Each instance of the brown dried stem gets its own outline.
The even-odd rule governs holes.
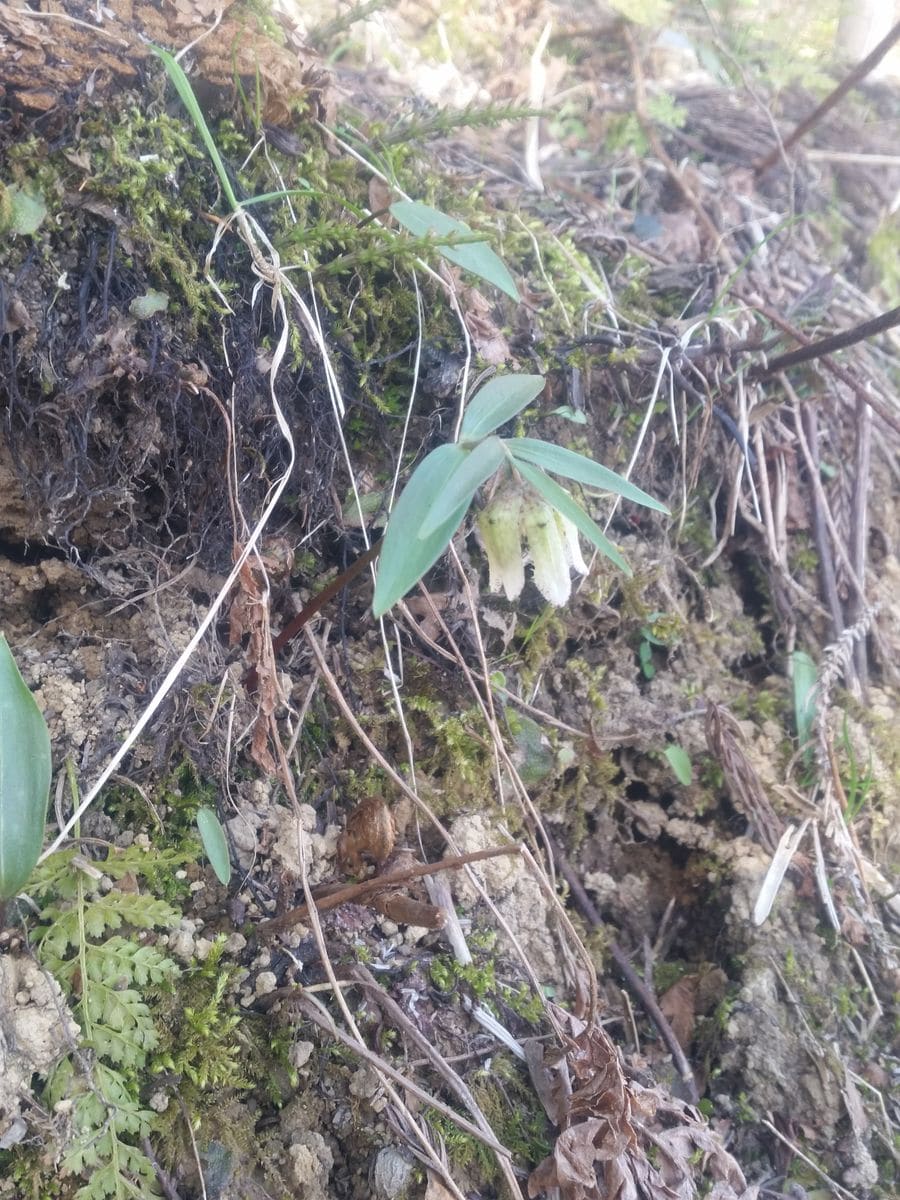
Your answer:
[[[754,168],[757,178],[768,171],[793,146],[823,118],[826,114],[882,60],[900,36],[900,22],[898,22],[876,46],[837,86],[810,115],[797,125],[794,130],[775,147]]]
[[[882,420],[900,435],[900,416],[891,412],[883,402],[879,399],[843,366],[838,364],[829,356],[822,357],[821,349],[815,357],[821,357],[822,363],[836,379],[852,390],[855,396],[864,400]],[[802,331],[765,305],[758,304],[753,306],[766,318],[805,347],[812,345],[811,340]],[[763,376],[770,374],[773,366],[781,360],[783,368],[783,358],[774,360],[766,367],[758,369]]]
[[[610,940],[608,944],[611,955],[619,970],[657,1028],[672,1056],[673,1062],[686,1089],[691,1103],[696,1104],[699,1098],[693,1071],[679,1042],[652,992],[633,968],[625,952],[615,940]],[[600,914],[588,895],[577,873],[556,841],[551,838],[551,846],[559,871],[568,884],[576,904],[584,916],[594,928],[602,929],[604,924]]]
[[[272,641],[272,657],[276,656],[282,648],[297,636],[303,628],[320,610],[358,575],[377,555],[381,548],[383,539],[379,539],[356,559],[308,603],[285,627]],[[256,690],[258,679],[257,667],[253,665],[244,677],[244,684],[248,691],[252,692]]]
[[[315,906],[319,913],[328,911],[347,903],[365,903],[382,891],[394,889],[413,880],[447,870],[457,870],[468,864],[502,856],[511,856],[521,854],[520,847],[512,846],[489,848],[445,859],[429,864],[422,864],[346,886],[338,885],[337,890],[331,890],[334,885],[313,889],[312,894]],[[263,922],[255,930],[260,937],[270,937],[282,932],[294,925],[309,920],[310,910],[307,902],[289,910],[277,917]]]
[[[876,317],[861,323],[848,330],[829,335],[816,341],[811,341],[793,327],[790,333],[802,344],[799,349],[781,355],[754,370],[755,375],[768,376],[789,368],[836,352],[878,335],[900,324],[900,305]]]

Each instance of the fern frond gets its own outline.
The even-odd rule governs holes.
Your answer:
[[[141,1150],[119,1141],[110,1134],[101,1136],[98,1142],[98,1159],[105,1164],[91,1170],[89,1182],[81,1187],[75,1194],[76,1200],[149,1200],[161,1196],[152,1164]]]
[[[114,986],[132,981],[142,987],[148,984],[160,985],[178,974],[178,968],[173,962],[154,946],[144,946],[117,935],[91,948],[87,963],[90,981]],[[71,985],[80,966],[76,958],[46,963],[61,984]]]
[[[35,942],[40,946],[41,956],[52,971],[54,967],[48,959],[63,960],[67,950],[80,946],[82,923],[87,936],[100,939],[108,930],[118,930],[125,924],[138,928],[171,927],[178,924],[181,915],[166,902],[141,895],[113,890],[103,896],[97,896],[85,901],[82,912],[74,902],[71,906],[47,905],[41,915],[50,924],[35,932]]]
[[[46,1092],[48,1102],[71,1101],[74,1136],[62,1157],[61,1172],[87,1180],[75,1194],[77,1200],[153,1200],[160,1195],[152,1163],[133,1141],[149,1134],[155,1115],[140,1105],[135,1075],[160,1042],[145,994],[179,974],[179,967],[158,948],[117,934],[116,929],[148,930],[158,926],[171,928],[179,924],[180,912],[162,900],[115,888],[104,894],[93,894],[99,871],[115,879],[158,872],[160,857],[130,848],[96,865],[66,851],[41,878],[39,888],[54,897],[42,907],[42,927],[34,934],[40,957],[66,990],[81,1032],[81,1052],[61,1062],[48,1081]],[[169,856],[174,867],[180,859],[180,854]]]

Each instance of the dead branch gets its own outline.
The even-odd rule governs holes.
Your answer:
[[[489,848],[449,858],[430,864],[422,864],[386,875],[382,875],[359,883],[342,887],[335,891],[328,892],[323,887],[322,894],[317,895],[318,889],[313,892],[315,905],[320,914],[347,903],[364,903],[381,892],[393,889],[407,882],[443,871],[459,869],[471,863],[497,857],[520,855],[520,846]],[[305,903],[291,909],[279,916],[261,923],[256,931],[260,937],[270,937],[282,932],[294,925],[308,920],[310,914],[309,905]]]
[[[804,337],[797,337],[797,330],[791,332],[801,342],[801,347],[770,360],[766,365],[755,368],[753,374],[757,376],[768,376],[792,367],[836,352],[878,335],[900,324],[900,305],[874,318],[861,323],[848,330],[829,335],[816,341],[810,341]]]
[[[773,148],[765,158],[753,168],[757,178],[767,172],[794,145],[808,132],[855,86],[879,64],[900,36],[900,22],[898,22],[876,46],[838,85],[813,112],[798,125],[780,144]]]

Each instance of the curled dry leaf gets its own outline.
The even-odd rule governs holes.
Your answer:
[[[698,980],[698,975],[685,975],[663,993],[659,999],[660,1009],[668,1021],[681,1047],[687,1052],[692,1041],[695,1023]]]
[[[701,1194],[721,1200],[757,1200],[758,1188],[748,1187],[739,1166],[725,1148],[720,1137],[692,1107],[657,1088],[646,1088],[626,1078],[616,1049],[599,1024],[590,1026],[556,1009],[560,1024],[569,1030],[562,1057],[558,1052],[529,1053],[531,1073],[544,1071],[544,1081],[535,1087],[550,1116],[561,1128],[552,1153],[533,1171],[528,1181],[528,1195],[532,1198],[555,1190],[562,1200],[697,1200]]]
[[[237,593],[229,611],[229,645],[235,645],[248,637],[247,654],[257,681],[257,713],[253,728],[250,752],[252,758],[263,771],[271,775],[276,774],[276,765],[269,746],[270,723],[278,706],[283,700],[273,650],[268,611],[268,588],[262,573],[248,560],[241,569]],[[282,567],[280,539],[275,541],[272,556],[264,554],[261,560],[267,574],[279,571]],[[235,556],[241,551],[236,545]]]
[[[370,861],[381,867],[393,851],[397,836],[396,822],[390,809],[382,797],[370,796],[357,805],[349,815],[345,830],[339,835],[337,850],[339,864],[343,870],[356,874],[362,870],[365,862]]]
[[[443,910],[429,903],[417,900],[402,892],[395,891],[376,897],[372,902],[372,907],[382,915],[399,924],[416,926],[428,929],[442,929],[446,920]]]
[[[721,705],[710,702],[707,706],[705,733],[708,748],[722,768],[731,798],[755,830],[760,841],[769,852],[774,852],[782,836],[783,824],[774,811],[757,772],[742,746],[740,728],[731,713]]]
[[[461,288],[460,302],[466,326],[479,353],[489,364],[498,366],[507,362],[511,355],[510,346],[504,334],[493,319],[491,303],[475,288]]]

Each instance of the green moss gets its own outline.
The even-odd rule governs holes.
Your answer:
[[[586,660],[575,655],[567,661],[566,672],[574,675],[580,685],[579,693],[582,687],[586,693],[587,702],[595,713],[603,713],[607,707],[603,689],[603,685],[608,672],[608,666],[604,664],[589,665]]]
[[[184,974],[177,993],[161,1010],[166,1036],[151,1064],[152,1071],[171,1071],[180,1078],[183,1097],[190,1096],[190,1108],[203,1107],[204,1096],[218,1089],[246,1089],[251,1086],[240,1060],[242,1047],[237,1032],[242,1016],[227,997],[238,968],[223,962],[225,937],[218,937],[205,961]]]
[[[491,1071],[479,1070],[466,1079],[475,1099],[498,1140],[509,1149],[515,1161],[525,1170],[533,1169],[552,1149],[552,1133],[548,1120],[525,1071],[502,1052],[492,1057]],[[491,1185],[499,1179],[500,1174],[496,1159],[491,1151],[479,1141],[459,1129],[450,1119],[432,1111],[427,1117],[429,1126],[439,1133],[445,1145],[452,1166],[463,1172],[476,1172],[480,1186]]]
[[[799,573],[813,575],[819,568],[819,556],[809,536],[801,533],[796,533],[790,544],[789,560],[792,573]]]
[[[405,705],[408,714],[417,714],[425,725],[414,721],[414,739],[420,764],[429,775],[440,779],[447,803],[458,809],[460,795],[490,795],[492,766],[486,741],[475,736],[473,732],[482,726],[481,712],[473,707],[452,716],[444,702],[420,694],[405,697]]]

